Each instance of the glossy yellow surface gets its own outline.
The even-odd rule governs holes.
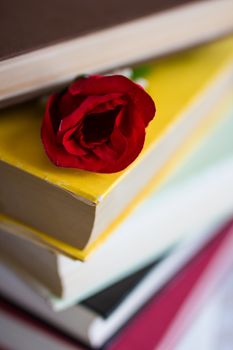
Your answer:
[[[41,243],[46,246],[51,248],[56,251],[61,252],[73,258],[81,260],[86,260],[90,254],[97,249],[111,233],[117,233],[116,230],[123,221],[145,199],[149,196],[153,196],[154,191],[161,185],[166,185],[166,180],[170,178],[177,167],[177,164],[181,164],[182,168],[182,163],[185,159],[199,143],[199,141],[217,125],[219,121],[223,118],[231,106],[232,109],[232,94],[227,94],[221,103],[208,116],[192,134],[188,136],[188,138],[185,143],[185,147],[181,147],[160,170],[155,177],[151,179],[142,192],[139,193],[134,200],[120,216],[115,220],[112,223],[99,237],[86,248],[82,250],[73,247],[65,243],[47,235],[44,233],[27,226],[22,223],[11,218],[5,215],[0,214],[0,228],[15,234],[21,235],[25,238],[30,239],[36,243]]]
[[[40,127],[44,109],[38,104],[25,104],[24,106],[10,109],[0,112],[0,159],[23,170],[74,193],[75,194],[93,202],[98,203],[125,174],[140,161],[141,157],[155,144],[178,119],[183,111],[201,91],[204,87],[211,83],[215,77],[233,57],[233,38],[229,38],[213,44],[175,55],[151,64],[145,77],[149,83],[147,90],[155,101],[157,108],[157,113],[155,118],[149,125],[144,149],[138,159],[125,170],[115,174],[100,174],[70,169],[58,168],[51,163],[45,154],[40,138]]]

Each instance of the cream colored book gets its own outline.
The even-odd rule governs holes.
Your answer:
[[[233,189],[231,185],[233,176],[233,158],[232,154],[233,144],[233,107],[231,102],[231,110],[226,109],[228,98],[225,103],[220,105],[218,109],[208,117],[208,123],[204,125],[186,145],[185,150],[186,158],[183,148],[171,162],[177,164],[179,158],[180,165],[167,180],[159,190],[153,190],[112,233],[108,240],[92,254],[86,262],[75,261],[50,249],[44,245],[40,245],[19,235],[16,229],[12,232],[0,228],[0,254],[1,258],[27,273],[56,295],[62,297],[62,305],[70,303],[74,300],[80,300],[96,292],[156,259],[173,246],[189,238],[192,233],[225,219],[233,214]],[[172,164],[167,169],[171,175]]]
[[[158,112],[155,118],[149,125],[144,149],[136,161],[123,171],[115,174],[100,174],[70,169],[56,168],[46,157],[40,139],[40,127],[43,111],[34,104],[30,104],[0,112],[0,170],[1,174],[0,189],[2,220],[14,219],[15,223],[24,225],[30,228],[34,236],[52,246],[75,257],[83,259],[107,237],[130,205],[135,205],[145,189],[145,185],[158,178],[161,170],[193,132],[217,106],[232,84],[232,75],[233,39],[229,38],[194,50],[181,53],[153,63],[149,65],[144,77],[148,82],[148,91],[156,103]]]
[[[97,5],[91,1],[81,1],[72,0],[66,1],[46,0],[46,11],[39,1],[24,0],[23,7],[21,2],[14,2],[13,9],[11,1],[1,0],[1,7],[2,20],[0,22],[0,105],[8,105],[14,101],[18,101],[31,96],[37,96],[41,91],[51,89],[65,84],[81,74],[108,71],[132,62],[137,62],[166,54],[215,39],[233,31],[233,0],[175,0],[171,1],[153,0],[136,1],[130,0],[119,0],[114,2],[107,0],[99,0]]]

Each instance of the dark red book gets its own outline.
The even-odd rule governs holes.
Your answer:
[[[160,55],[209,40],[233,31],[233,2],[229,0],[156,0],[146,0],[142,1],[124,0],[113,1],[101,0],[97,2],[90,0],[54,0],[40,1],[20,0],[2,0],[0,6],[1,17],[0,24],[0,103],[4,105],[9,104],[14,100],[22,100],[26,96],[33,95],[66,83],[80,74],[107,70]]]

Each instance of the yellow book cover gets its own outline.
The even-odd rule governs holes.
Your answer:
[[[232,71],[233,45],[233,37],[224,40],[165,58],[147,65],[143,71],[143,78],[147,80],[148,84],[147,90],[154,100],[157,107],[157,115],[149,125],[143,150],[138,158],[126,169],[120,172],[112,174],[100,174],[73,169],[58,168],[49,161],[44,152],[40,137],[40,128],[43,112],[40,106],[35,103],[26,104],[22,106],[1,111],[0,116],[0,168],[2,173],[0,187],[2,217],[10,216],[15,220],[35,229],[34,234],[55,245],[65,252],[75,250],[70,254],[79,258],[85,258],[88,253],[97,246],[110,231],[109,228],[135,197],[166,163],[193,131],[216,105],[223,95],[229,89]]]

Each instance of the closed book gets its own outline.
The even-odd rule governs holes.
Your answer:
[[[199,134],[189,141],[177,156],[180,160],[171,159],[171,163],[180,164],[173,171],[171,176],[171,166],[168,167],[169,176],[163,186],[159,189],[151,192],[112,233],[108,240],[91,255],[87,261],[83,262],[69,258],[38,242],[20,234],[20,227],[16,226],[12,229],[7,225],[0,230],[0,253],[1,257],[26,272],[52,292],[63,299],[63,305],[72,300],[78,301],[102,289],[156,259],[165,251],[171,247],[195,235],[197,228],[211,225],[233,215],[233,190],[231,185],[233,174],[233,160],[232,156],[233,140],[231,136],[233,132],[233,118],[232,103],[227,99],[226,105],[230,104],[229,111],[224,104],[219,106],[219,110],[209,116],[209,121],[199,130]]]
[[[159,172],[170,158],[206,117],[214,110],[230,88],[232,81],[232,66],[231,62],[233,41],[231,38],[215,44],[174,56],[147,66],[148,70],[143,76],[148,82],[148,91],[156,102],[158,110],[157,115],[148,127],[145,145],[141,155],[126,169],[121,172],[110,174],[99,174],[73,169],[58,168],[49,162],[43,150],[39,134],[43,111],[36,107],[35,103],[1,112],[0,125],[0,162],[1,176],[0,189],[2,214],[35,229],[34,234],[39,239],[60,247],[60,251],[65,251],[76,258],[85,259],[111,232],[119,217],[134,200],[134,205],[137,201],[136,195],[140,195],[148,182],[159,176]]]
[[[5,301],[1,300],[0,313],[0,325],[1,329],[0,336],[0,346],[2,350],[9,350],[13,349],[22,350],[39,350],[43,349],[50,350],[85,350],[86,348],[77,341],[75,343],[71,341],[66,337],[37,319],[32,317],[21,310],[18,309]]]
[[[81,74],[105,70],[152,57],[210,40],[229,33],[233,30],[233,6],[231,0],[219,0],[194,1],[190,0],[162,1],[147,0],[143,2],[130,0],[113,2],[103,0],[93,3],[93,1],[73,0],[62,1],[48,0],[45,5],[39,2],[33,3],[28,0],[24,0],[19,3],[14,0],[1,0],[0,40],[0,78],[1,82],[0,93],[0,103],[5,105],[29,96],[35,95],[46,89],[62,84]]]
[[[231,270],[232,265],[233,229],[232,221],[220,230],[218,235],[205,246],[174,278],[158,293],[151,300],[119,334],[106,348],[112,350],[134,349],[136,350],[143,349],[147,350],[156,349],[162,350],[169,349],[174,349],[186,331],[201,311],[212,296],[224,282]]]
[[[197,251],[195,255],[161,288],[155,293],[147,303],[108,343],[104,345],[104,349],[164,349],[174,349],[184,333],[215,291],[221,284],[231,268],[233,260],[231,252],[233,244],[233,227],[231,221],[213,232],[213,238]],[[20,288],[20,282],[10,273],[7,284],[4,285],[3,278],[1,278],[1,289],[10,291],[8,297],[1,299],[0,306],[0,319],[1,329],[5,331],[0,333],[0,345],[21,349],[31,349],[33,338],[37,349],[39,343],[38,334],[45,332],[44,341],[48,338],[57,344],[56,350],[61,346],[70,349],[75,346],[80,347],[80,339],[83,340],[94,348],[102,347],[103,333],[109,327],[106,314],[102,325],[99,316],[107,311],[106,304],[111,306],[111,302],[101,302],[104,292],[108,295],[109,291],[103,291],[103,295],[93,296],[92,300],[85,301],[90,311],[94,309],[99,315],[85,335],[85,326],[87,327],[88,321],[84,316],[83,310],[68,309],[59,316],[47,312],[47,317],[43,307],[35,307],[35,297],[33,304],[31,296],[25,298],[25,286]],[[112,285],[113,301],[118,293]],[[141,272],[142,284],[148,270]],[[1,269],[1,277],[6,276],[7,270]],[[19,293],[13,288],[18,286]],[[13,299],[13,304],[9,301]],[[19,300],[23,300],[21,305]],[[110,330],[112,325],[110,321]],[[150,266],[149,270],[154,267]],[[123,289],[127,286],[127,282]]]
[[[90,346],[98,347],[103,344],[117,331],[158,291],[208,242],[214,235],[219,225],[215,226],[203,228],[200,232],[197,230],[194,237],[187,239],[166,251],[154,261],[135,272],[79,302],[72,299],[68,305],[58,299],[56,300],[43,289],[32,277],[26,276],[23,272],[16,268],[10,267],[2,263],[0,266],[0,294],[11,300],[29,312],[39,317],[43,320],[72,336],[79,339]]]

